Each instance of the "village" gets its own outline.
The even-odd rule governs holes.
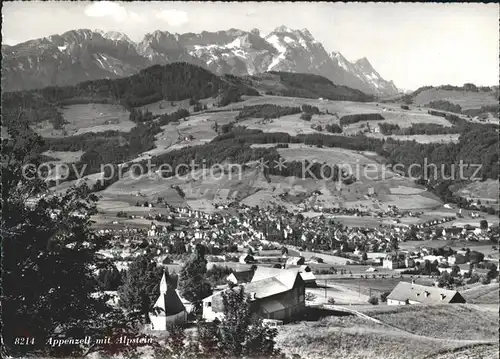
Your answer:
[[[126,271],[133,260],[142,255],[151,254],[156,264],[170,274],[178,273],[200,245],[204,247],[208,273],[223,273],[216,282],[212,282],[213,294],[203,299],[200,316],[206,321],[221,320],[223,315],[221,294],[225,291],[241,286],[251,297],[252,311],[272,326],[283,325],[304,316],[306,307],[334,308],[347,311],[362,305],[383,305],[467,303],[460,291],[468,287],[486,285],[498,278],[498,226],[487,227],[441,227],[456,216],[430,221],[414,226],[387,225],[376,228],[349,227],[339,224],[325,212],[318,216],[305,216],[300,213],[292,213],[283,208],[253,208],[237,203],[219,206],[219,212],[207,213],[187,208],[168,206],[168,214],[145,217],[151,221],[149,228],[100,228],[99,233],[111,235],[113,239],[112,246],[100,253],[112,260],[118,270]],[[173,285],[168,285],[164,274],[160,281],[156,314],[150,314],[146,328],[153,331],[165,331],[170,324],[183,325],[193,320],[195,305],[184,298]],[[390,215],[397,216],[397,208],[392,208]],[[412,212],[403,215],[420,215]]]

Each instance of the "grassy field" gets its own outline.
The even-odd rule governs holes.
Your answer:
[[[488,92],[471,92],[437,89],[431,89],[420,92],[414,99],[414,103],[418,105],[425,105],[432,101],[439,100],[444,100],[461,106],[463,110],[467,109],[478,108],[488,105],[493,105],[498,104],[498,98],[496,97],[494,92],[486,93]]]
[[[378,324],[371,321],[351,316],[346,317],[328,316],[316,322],[302,322],[281,327],[277,339],[278,346],[288,355],[297,354],[304,358],[311,359],[340,358],[388,358],[392,359],[409,358],[424,358],[447,350],[451,350],[478,343],[470,340],[457,340],[436,338],[424,335],[417,335],[382,324]]]
[[[417,335],[426,336],[443,339],[468,340],[493,340],[498,339],[498,323],[499,319],[498,312],[494,313],[477,309],[467,305],[446,304],[444,305],[431,305],[422,306],[416,305],[391,307],[387,306],[383,312],[373,312],[365,311],[366,314],[389,325]]]
[[[468,184],[464,186],[453,186],[452,190],[457,194],[465,198],[475,200],[480,200],[484,205],[491,204],[498,204],[499,196],[499,188],[500,182],[497,180],[488,179],[488,180],[480,182],[473,182]]]
[[[468,303],[477,304],[499,304],[499,283],[497,282],[495,283],[491,283],[487,285],[478,285],[472,288],[466,290],[462,292],[462,294]]]
[[[42,153],[44,155],[49,156],[53,158],[56,158],[58,163],[75,163],[79,161],[81,157],[84,153],[84,151],[54,151],[50,150]]]
[[[123,106],[108,104],[82,104],[80,105],[68,105],[60,109],[64,120],[68,122],[61,130],[55,130],[52,125],[46,121],[34,126],[34,130],[43,137],[59,137],[83,134],[89,132],[100,132],[113,130],[125,132],[128,132],[136,125],[129,120],[129,112]]]
[[[358,181],[348,186],[328,181],[290,177],[271,176],[269,183],[253,167],[237,179],[198,179],[187,181],[143,179],[136,181],[124,178],[102,193],[105,208],[127,208],[135,203],[140,195],[149,201],[160,196],[168,198],[172,205],[188,205],[195,209],[214,211],[213,204],[232,197],[250,206],[282,205],[291,210],[297,209],[300,203],[328,208],[356,208],[368,211],[387,210],[390,204],[406,210],[424,210],[427,214],[421,218],[401,218],[401,224],[413,224],[423,220],[443,217],[441,213],[430,214],[443,204],[440,200],[405,178],[400,178],[382,165],[376,155],[335,148],[319,148],[291,143],[289,148],[277,149],[286,160],[316,160],[330,164],[343,164],[350,168]],[[318,132],[310,128],[312,124],[334,122],[342,115],[358,113],[380,113],[389,121],[397,121],[403,127],[413,122],[445,121],[444,125],[450,125],[445,119],[428,115],[424,109],[411,106],[410,111],[402,110],[398,104],[361,103],[344,101],[329,101],[273,96],[244,97],[244,101],[219,108],[217,112],[203,112],[192,115],[185,121],[170,124],[162,127],[162,132],[156,135],[156,148],[142,154],[132,161],[137,161],[167,152],[205,143],[217,136],[212,127],[216,121],[219,126],[233,121],[238,114],[235,110],[244,106],[273,103],[285,106],[298,106],[305,104],[317,106],[330,114],[314,115],[311,123],[299,120],[299,115],[286,116],[263,123],[263,119],[246,119],[239,124],[268,131],[282,131],[294,134]],[[128,112],[117,105],[69,105],[65,110],[65,116],[70,123],[65,129],[70,132],[72,125],[74,133],[88,131],[98,131],[118,126],[122,130],[129,130],[133,124],[128,122]],[[338,216],[338,220],[349,226],[365,225],[375,227],[381,224],[392,224],[392,220],[367,217]],[[459,189],[484,198],[495,197],[488,193],[495,185],[488,183]],[[145,107],[152,111],[170,112],[179,107],[185,107],[187,102],[177,102],[172,107],[169,101],[162,101]],[[178,185],[186,192],[192,192],[191,196],[182,199],[170,185]],[[69,154],[60,154],[61,161],[77,159]],[[287,200],[279,196],[286,192],[292,194]],[[105,124],[115,118],[120,122],[115,124]],[[429,137],[418,141],[435,141]],[[314,190],[320,190],[321,194],[313,195]],[[376,166],[376,175],[370,170]]]
[[[491,345],[474,345],[470,347],[462,348],[445,353],[441,353],[433,356],[434,359],[499,359],[499,348],[498,344],[493,344]]]
[[[180,109],[185,109],[192,113],[194,106],[189,106],[189,99],[178,101],[170,101],[165,99],[147,105],[141,106],[140,109],[144,111],[150,111],[154,115],[159,115],[167,113],[171,113],[176,111]],[[213,108],[214,98],[206,98],[208,99],[203,99],[199,101],[202,105],[206,104],[209,109]]]
[[[284,132],[294,136],[301,134],[321,133],[316,130],[311,128],[311,124],[316,122],[311,122],[300,120],[300,114],[295,114],[281,117],[277,119],[271,119],[267,121],[263,121],[263,119],[249,119],[238,122],[239,125],[247,127],[249,129],[254,129],[261,130],[264,132]]]

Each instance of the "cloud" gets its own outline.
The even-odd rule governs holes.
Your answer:
[[[186,12],[173,9],[169,10],[164,10],[160,12],[156,15],[157,18],[162,20],[166,22],[170,25],[175,27],[180,26],[187,23],[188,21],[188,17]]]
[[[87,6],[84,10],[84,14],[91,17],[109,17],[113,18],[117,22],[122,22],[126,21],[141,22],[145,20],[145,19],[136,13],[128,10],[123,6],[115,2],[105,1],[101,1],[99,2],[95,2]]]

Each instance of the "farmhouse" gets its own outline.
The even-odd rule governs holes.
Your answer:
[[[383,259],[383,268],[394,269],[396,269],[400,267],[398,258],[396,255],[390,254]]]
[[[244,288],[245,292],[250,295],[251,309],[253,314],[264,319],[278,319],[287,322],[302,311],[305,306],[305,284],[299,274],[299,269],[279,270],[279,274],[272,273],[265,268],[258,268],[251,283],[244,286],[238,286],[227,290],[240,290]],[[216,318],[220,320],[224,317],[222,294],[225,291],[221,291],[203,299],[203,318],[208,321],[214,321]]]
[[[256,278],[254,274],[254,279],[251,280],[253,281],[269,277],[269,276],[278,275],[285,269],[297,269],[302,279],[307,287],[316,287],[316,278],[311,268],[307,265],[287,265],[283,267],[280,266],[271,268],[267,267],[260,268],[257,274]]]
[[[160,294],[149,316],[153,330],[166,330],[167,326],[176,324],[176,325],[185,323],[187,319],[187,314],[186,309],[177,293],[172,286],[168,286],[166,280],[165,273],[164,273],[160,282]]]
[[[442,304],[461,303],[465,303],[466,301],[458,291],[443,289],[444,288],[426,286],[400,281],[387,298],[387,305],[394,305],[417,304]]]

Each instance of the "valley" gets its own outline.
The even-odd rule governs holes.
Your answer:
[[[41,194],[29,198],[39,212],[32,217],[76,225],[81,217],[96,244],[96,256],[108,265],[90,270],[97,279],[96,296],[104,290],[109,308],[127,313],[142,313],[145,319],[126,319],[120,323],[136,323],[142,333],[164,344],[177,332],[157,321],[157,307],[179,301],[181,310],[175,315],[182,333],[202,333],[217,311],[216,296],[239,286],[250,289],[249,303],[265,303],[264,317],[276,325],[273,342],[287,358],[407,358],[447,358],[455,353],[486,352],[496,348],[496,319],[491,308],[498,307],[498,228],[498,122],[480,121],[480,115],[494,111],[485,97],[468,109],[482,112],[477,117],[435,108],[436,103],[406,104],[402,99],[387,102],[315,75],[276,72],[242,77],[215,74],[186,62],[148,68],[130,77],[91,81],[63,88],[53,87],[30,91],[3,93],[6,126],[13,137],[40,139],[40,145],[29,147],[42,162],[51,166]],[[481,178],[453,178],[459,171],[450,165],[461,162],[482,164]],[[409,294],[416,305],[398,306],[398,286],[423,289]],[[83,207],[73,201],[74,192],[94,196],[95,207]],[[422,165],[428,160],[446,169],[427,179]],[[294,295],[286,300],[268,300],[277,288]],[[63,211],[50,207],[61,195],[71,205]],[[143,357],[154,357],[152,346],[141,346]],[[300,309],[292,315],[290,301],[298,301]],[[431,294],[433,303],[419,302]],[[421,166],[415,174],[409,170],[416,164]],[[46,248],[54,248],[52,236]],[[190,271],[202,273],[190,279]],[[162,302],[168,290],[171,298]]]

